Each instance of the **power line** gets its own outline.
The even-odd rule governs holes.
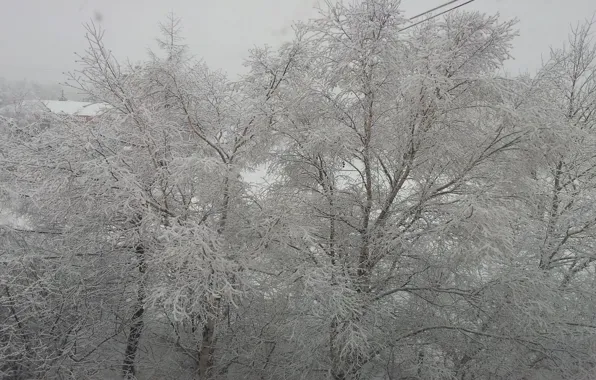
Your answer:
[[[468,1],[456,6],[425,19],[413,24],[399,30],[397,31],[399,32],[403,31],[435,18],[452,11],[458,8],[462,7],[475,1],[476,0],[468,0]],[[438,8],[432,9],[434,10],[442,7],[449,4],[444,4],[443,6],[439,6]],[[421,15],[427,14],[433,10],[429,11],[425,12]],[[452,4],[455,1],[451,1]],[[417,17],[419,16],[414,16]]]
[[[442,8],[461,0],[452,0],[448,2],[444,4],[443,4],[431,9],[419,14],[409,18],[410,21],[414,19],[418,18],[434,11]]]

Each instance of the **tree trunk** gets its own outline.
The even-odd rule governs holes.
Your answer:
[[[144,325],[143,315],[145,311],[144,305],[146,296],[144,275],[146,271],[146,264],[144,255],[145,251],[143,245],[137,245],[136,250],[138,261],[138,267],[141,278],[139,282],[139,287],[137,293],[137,308],[131,319],[131,326],[129,331],[122,369],[123,379],[135,379],[136,375],[135,360],[138,349],[140,339]]]
[[[202,333],[202,341],[199,349],[198,356],[199,367],[198,370],[198,380],[207,380],[209,377],[214,364],[214,343],[215,320],[213,317],[209,317],[204,325]]]

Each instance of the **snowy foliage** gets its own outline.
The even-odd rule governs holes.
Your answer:
[[[0,287],[0,377],[10,379],[328,379],[332,380],[395,379],[485,380],[494,379],[589,379],[596,375],[596,301],[595,286],[596,198],[596,139],[592,134],[596,113],[596,46],[591,40],[592,22],[574,28],[565,47],[555,50],[535,76],[504,77],[500,72],[516,34],[513,22],[473,12],[452,12],[410,28],[397,0],[370,0],[324,5],[317,19],[295,25],[295,38],[278,49],[254,48],[246,62],[249,74],[235,82],[190,56],[182,38],[180,20],[171,15],[160,27],[159,52],[151,52],[145,62],[132,66],[116,59],[102,42],[103,30],[87,25],[88,50],[80,56],[80,70],[70,75],[70,85],[105,108],[90,122],[58,117],[48,125],[24,112],[0,119],[0,239],[2,243]],[[259,185],[247,183],[245,173],[265,169]]]

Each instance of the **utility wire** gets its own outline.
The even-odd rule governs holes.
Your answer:
[[[398,30],[398,32],[401,32],[408,29],[435,18],[452,11],[458,8],[462,7],[475,1],[476,0],[470,0],[461,4],[444,11],[430,17],[408,26],[404,28]],[[421,15],[428,13],[429,11],[422,13]],[[435,8],[436,9],[441,8],[444,6],[439,6],[441,7]],[[444,4],[447,5],[449,4]],[[414,16],[417,17],[419,16]]]
[[[461,0],[452,0],[448,2],[444,4],[443,4],[431,9],[419,14],[409,18],[410,21],[420,17],[437,10],[452,4]]]

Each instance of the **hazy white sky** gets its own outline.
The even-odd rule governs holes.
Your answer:
[[[46,83],[64,80],[63,72],[76,68],[74,52],[81,52],[85,47],[82,24],[98,13],[102,16],[101,26],[106,30],[106,43],[119,58],[130,57],[133,61],[144,58],[147,48],[153,46],[158,24],[168,12],[173,11],[183,19],[186,41],[194,55],[204,58],[212,68],[220,68],[233,75],[242,70],[242,61],[250,47],[267,43],[274,45],[292,36],[290,26],[293,20],[311,18],[316,0],[0,0],[0,77],[15,79],[29,79]],[[503,18],[518,18],[521,36],[515,41],[514,55],[516,60],[507,65],[513,72],[537,68],[542,53],[547,53],[550,45],[560,45],[565,38],[570,24],[591,17],[596,9],[595,0],[477,0],[464,8],[491,13],[499,12]],[[446,0],[402,0],[402,6],[407,15],[412,15],[446,2]]]

